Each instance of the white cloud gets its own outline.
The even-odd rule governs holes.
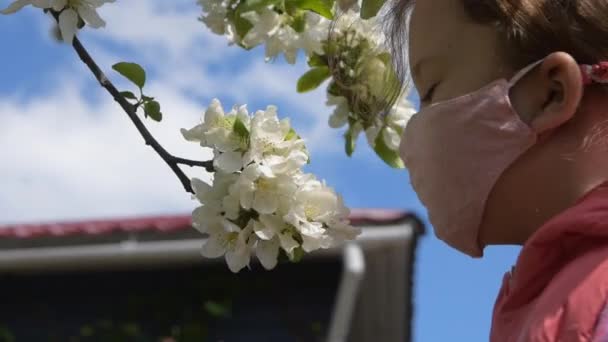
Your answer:
[[[107,22],[107,26],[96,35],[101,38],[111,40],[115,43],[123,44],[132,49],[145,49],[150,58],[172,57],[191,58],[194,51],[198,56],[206,57],[212,60],[219,60],[223,56],[209,52],[226,49],[227,43],[224,38],[213,34],[198,20],[201,10],[192,0],[155,1],[145,0],[130,0],[107,5],[101,8],[100,12]]]
[[[2,221],[45,220],[112,215],[123,215],[164,212],[189,211],[195,206],[174,175],[158,156],[146,145],[126,116],[109,97],[103,97],[95,105],[84,101],[79,90],[65,82],[61,90],[46,97],[30,99],[27,103],[20,103],[11,99],[2,99],[0,105],[3,120],[0,129],[0,160],[4,161],[0,173],[4,185],[0,194],[0,217]],[[199,109],[185,98],[167,91],[164,103],[166,109],[172,112],[179,112],[180,116],[168,117],[159,124],[148,122],[158,140],[171,152],[180,156],[204,160],[209,158],[209,154],[195,144],[184,142],[179,133],[179,128],[189,126],[199,118]],[[186,171],[191,175],[209,178],[201,169]]]

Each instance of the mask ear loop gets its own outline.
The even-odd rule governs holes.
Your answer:
[[[588,85],[593,83],[604,84],[608,84],[608,61],[605,61],[592,65],[582,64],[579,66],[581,71],[582,79],[584,85]]]
[[[528,65],[519,71],[513,76],[509,82],[509,83],[511,87],[513,86],[534,68],[544,61],[544,59],[542,59]]]

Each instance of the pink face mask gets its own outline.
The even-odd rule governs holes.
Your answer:
[[[427,210],[437,237],[456,249],[473,257],[481,257],[484,253],[478,241],[480,225],[487,198],[498,178],[510,165],[536,142],[537,136],[526,123],[522,121],[511,105],[509,97],[510,88],[541,61],[524,68],[510,80],[500,79],[472,93],[432,105],[423,109],[411,118],[404,132],[400,148],[400,154],[409,172],[412,185]]]

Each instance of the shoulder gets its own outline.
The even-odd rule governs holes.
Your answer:
[[[572,253],[578,256],[570,260],[564,260],[563,266],[559,269],[538,298],[529,316],[530,330],[532,341],[608,341],[608,334],[600,340],[594,337],[602,334],[601,330],[608,330],[608,310],[606,309],[608,301],[608,240],[607,243],[580,253]]]

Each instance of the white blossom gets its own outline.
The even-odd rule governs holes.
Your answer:
[[[220,101],[214,98],[205,112],[203,122],[189,130],[181,129],[182,134],[186,140],[200,142],[201,146],[214,148],[221,152],[227,152],[234,151],[240,148],[246,148],[243,143],[233,131],[234,124],[237,117],[247,126],[249,123],[249,117],[246,106],[234,107],[229,113],[225,113]]]
[[[243,156],[245,165],[254,162],[259,165],[267,176],[271,176],[275,174],[289,174],[298,170],[307,163],[309,157],[303,140],[298,138],[292,130],[288,119],[279,120],[277,116],[277,108],[273,106],[269,106],[265,111],[257,111],[251,122],[250,144],[248,152]]]
[[[241,16],[250,22],[253,26],[243,38],[242,42],[246,47],[251,48],[264,43],[265,49],[266,61],[272,60],[282,53],[285,57],[286,61],[291,64],[295,64],[298,48],[298,44],[299,36],[292,27],[287,24],[289,16],[286,14],[280,14],[269,8],[263,8],[258,11],[252,11],[244,13]]]
[[[80,17],[89,26],[93,28],[100,28],[105,26],[105,21],[97,14],[97,9],[106,3],[112,3],[116,0],[17,0],[0,12],[3,14],[11,14],[16,12],[26,6],[31,5],[38,8],[47,9],[51,9],[57,12],[61,12],[58,19],[59,26],[63,41],[71,44],[78,29],[78,21]]]
[[[212,186],[199,179],[194,178],[190,181],[195,194],[196,199],[203,205],[197,208],[193,212],[193,226],[202,232],[206,232],[209,226],[221,221],[221,213],[226,210],[224,202],[225,198],[229,195],[229,186],[237,180],[238,175],[232,174],[228,174],[221,172],[215,172]]]
[[[209,236],[202,248],[202,255],[209,258],[215,258],[224,256],[228,266],[231,271],[236,273],[245,267],[249,265],[253,241],[252,237],[253,223],[242,229],[235,224],[227,220],[218,224],[211,226],[208,232]]]
[[[249,21],[253,26],[243,38],[242,43],[246,46],[250,48],[254,47],[263,43],[277,32],[281,26],[284,19],[283,15],[279,14],[274,10],[267,8],[263,8],[259,11],[252,11],[241,14],[241,17]]]
[[[288,175],[281,175],[269,177],[263,174],[263,169],[258,166],[259,165],[254,163],[247,166],[241,174],[237,183],[241,207],[247,210],[252,209],[261,214],[271,214],[279,210],[281,206],[289,203],[290,198],[296,189],[296,185],[293,181],[292,177]]]
[[[224,35],[229,31],[228,26],[228,21],[226,17],[228,12],[228,2],[224,0],[197,0],[198,4],[202,7],[204,13],[199,19],[214,33],[220,35]]]
[[[357,44],[362,40],[367,40],[373,48],[381,46],[385,43],[386,39],[377,20],[377,16],[367,19],[362,19],[357,11],[351,9],[337,17],[332,33],[339,36],[348,34],[351,35],[350,43]]]
[[[413,104],[403,96],[401,101],[400,101],[392,107],[386,118],[386,126],[383,132],[383,138],[386,145],[392,150],[398,150],[401,141],[401,137],[409,119],[415,114],[416,110]]]
[[[232,112],[225,114],[218,100],[214,100],[205,113],[204,122],[189,130],[181,130],[185,138],[213,149],[216,172],[211,185],[196,179],[191,180],[195,196],[202,205],[193,211],[193,226],[209,236],[201,252],[207,257],[225,256],[229,268],[235,273],[249,264],[251,253],[255,253],[264,268],[271,269],[275,267],[281,251],[295,261],[303,251],[310,252],[320,248],[329,248],[347,239],[354,239],[359,231],[350,226],[347,218],[349,211],[344,205],[342,198],[312,175],[303,173],[302,168],[308,160],[308,154],[304,142],[293,130],[288,119],[279,120],[276,107],[271,106],[250,116],[244,106],[233,108]],[[242,123],[238,128],[236,119]]]
[[[359,230],[349,226],[346,219],[350,211],[344,206],[342,198],[338,195],[332,189],[315,179],[309,179],[294,195],[294,202],[285,218],[287,222],[294,226],[302,235],[303,241],[302,247],[304,251],[308,252],[321,248],[328,248],[337,243],[341,242],[340,239],[348,237],[353,239],[359,232]],[[335,235],[331,233],[333,227],[338,227],[341,233]]]
[[[348,118],[350,113],[350,109],[348,104],[348,100],[342,96],[334,96],[328,93],[327,92],[327,97],[326,106],[336,106],[334,110],[329,119],[329,126],[333,128],[340,128],[348,123]]]
[[[382,128],[379,124],[374,124],[370,126],[365,130],[365,134],[369,145],[373,148],[375,147],[377,137],[380,132]]]
[[[410,118],[416,113],[416,109],[412,102],[409,101],[405,96],[401,96],[401,101],[398,101],[395,106],[392,107],[387,117],[387,124],[396,128],[401,128],[402,131],[407,124]]]
[[[266,40],[265,59],[267,62],[272,60],[279,56],[282,53],[289,64],[295,64],[297,55],[298,47],[297,43],[300,35],[289,25],[283,25],[278,29],[276,33],[272,35]]]
[[[216,149],[214,152],[214,168],[223,172],[231,173],[236,172],[242,169],[243,165],[243,153],[240,151],[232,151],[220,152]]]
[[[324,55],[323,42],[328,39],[330,24],[329,20],[314,12],[309,11],[305,14],[306,18],[306,23],[304,31],[298,35],[296,43],[295,43],[297,47],[303,49],[307,55],[311,55],[315,53],[319,55]]]
[[[259,221],[254,221],[254,230],[256,235],[259,240],[256,249],[256,254],[263,266],[267,269],[273,269],[276,265],[279,248],[282,248],[288,255],[292,255],[293,251],[300,245],[294,237],[298,235],[294,227],[285,222],[280,216],[274,215],[260,215]]]

